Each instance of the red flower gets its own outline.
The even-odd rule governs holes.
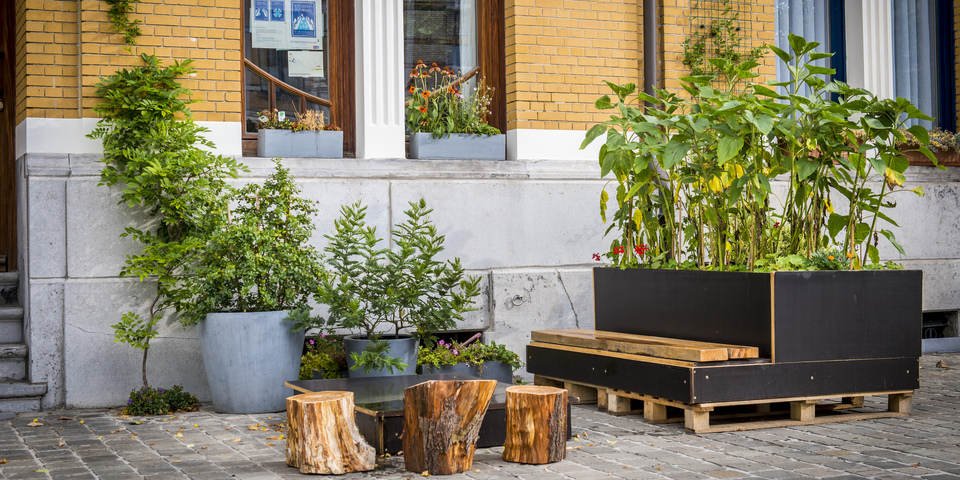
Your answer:
[[[617,254],[621,254],[625,253],[625,247],[619,246],[620,247],[615,247],[612,251],[612,253]]]
[[[599,253],[594,253],[592,257],[593,257],[593,260],[597,261],[601,261],[601,258]]]
[[[422,113],[426,113],[427,111],[427,107],[425,106],[421,106],[420,105],[419,110]]]
[[[773,229],[774,228],[779,228],[780,226],[780,222],[779,221],[775,222]]]
[[[637,245],[634,249],[635,253],[639,256],[643,256],[649,249],[649,247],[643,244],[639,245]]]

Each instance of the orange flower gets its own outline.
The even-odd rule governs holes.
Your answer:
[[[852,258],[855,256],[851,253],[850,252],[846,253],[847,258]]]
[[[428,91],[423,91],[421,95],[425,98],[426,98],[430,97],[431,93]]]
[[[412,86],[409,89],[410,94],[415,92],[415,88],[416,87]]]
[[[421,114],[422,113],[426,113],[427,111],[427,107],[425,106],[420,106],[419,110]]]
[[[835,259],[835,257],[831,255],[830,255],[827,257],[829,261],[830,259],[831,261]]]
[[[454,94],[458,93],[457,92],[457,90],[453,87],[448,87],[448,89],[449,93]]]

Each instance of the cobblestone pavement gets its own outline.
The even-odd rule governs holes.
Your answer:
[[[500,459],[501,448],[478,449],[472,470],[449,478],[550,480],[554,479],[733,478],[770,479],[818,478],[842,479],[873,478],[883,479],[918,478],[937,480],[960,477],[960,354],[927,355],[921,359],[921,387],[913,401],[913,415],[905,417],[699,435],[686,433],[681,424],[649,425],[636,415],[616,417],[588,405],[572,407],[572,425],[577,438],[569,442],[566,460],[543,466],[509,464]],[[286,419],[281,415],[220,415],[207,406],[199,412],[141,419],[143,424],[131,424],[135,419],[119,416],[115,410],[79,410],[42,412],[0,421],[0,463],[0,479],[127,479],[144,477],[161,479],[252,479],[305,478],[285,464],[284,444],[275,428]],[[402,457],[380,458],[376,471],[339,477],[346,479],[389,478],[415,478],[421,475],[404,472]],[[885,398],[868,399],[868,405],[885,406]],[[935,366],[942,359],[949,368]],[[29,426],[35,420],[43,426]]]

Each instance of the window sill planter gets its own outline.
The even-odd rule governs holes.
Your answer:
[[[439,138],[433,138],[432,133],[412,133],[410,137],[410,158],[417,159],[469,159],[492,160],[505,160],[506,156],[505,134],[495,135],[452,134]]]
[[[760,358],[711,362],[690,362],[650,360],[565,351],[531,344],[527,349],[527,370],[531,373],[584,384],[604,386],[691,404],[703,404],[819,396],[843,396],[861,392],[909,391],[919,388],[919,358],[921,354],[922,272],[917,270],[855,271],[806,271],[763,273],[594,268],[595,330],[758,347]]]
[[[953,151],[940,151],[938,152],[934,152],[938,165],[945,166],[960,166],[960,153]],[[908,158],[910,166],[933,166],[933,163],[921,152],[914,150],[909,150],[902,153]]]
[[[304,131],[294,132],[289,130],[273,129],[259,129],[258,134],[258,157],[265,157],[336,158],[343,158],[343,131]]]

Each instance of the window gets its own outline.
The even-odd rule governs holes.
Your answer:
[[[909,2],[893,1],[894,88],[896,96],[908,99],[922,111],[936,120],[932,121],[911,120],[909,124],[920,124],[927,128],[938,127],[953,131],[956,127],[953,40],[953,10],[951,1],[931,0],[918,0]]]
[[[353,0],[244,0],[244,23],[243,48],[244,52],[243,133],[245,154],[256,152],[257,119],[261,111],[271,109],[285,112],[288,118],[295,119],[295,114],[307,110],[321,110],[328,122],[344,128],[344,152],[349,157],[355,149],[353,86]]]
[[[788,39],[790,33],[804,37],[809,42],[820,42],[816,51],[835,53],[832,58],[815,61],[814,64],[835,69],[837,73],[832,76],[834,80],[846,81],[844,25],[844,13],[842,0],[777,0],[775,6],[775,19],[776,45],[787,52],[791,52]],[[789,72],[783,62],[777,59],[777,81],[786,81],[789,77]]]

